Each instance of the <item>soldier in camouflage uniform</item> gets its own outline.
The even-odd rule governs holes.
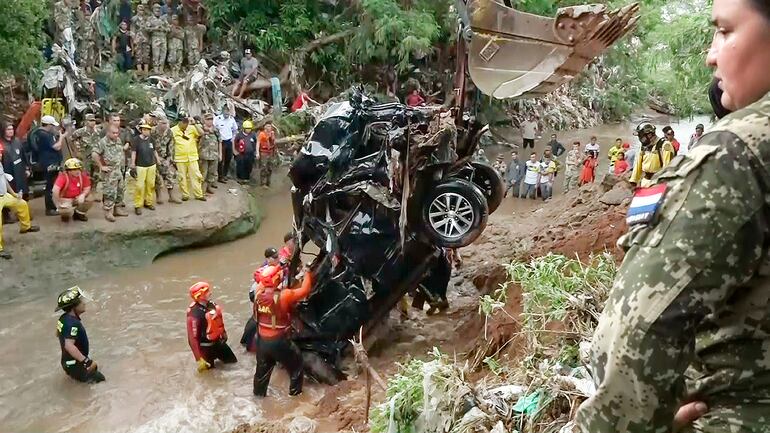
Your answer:
[[[171,19],[171,24],[168,36],[168,44],[167,42],[168,51],[167,60],[172,76],[178,77],[180,73],[180,69],[184,58],[184,45],[185,33],[179,24],[179,18],[177,15],[173,15]]]
[[[183,5],[183,11],[185,34],[185,47],[187,58],[187,65],[193,67],[201,60],[201,52],[203,34],[206,32],[204,10],[199,3],[191,5]]]
[[[147,26],[149,18],[146,12],[144,4],[139,4],[137,7],[137,13],[132,19],[131,28],[133,53],[137,71],[145,73],[149,73],[149,66],[151,53],[150,42],[150,38]]]
[[[154,73],[159,74],[163,72],[167,54],[167,35],[170,30],[170,25],[161,15],[161,7],[158,3],[153,6],[153,16],[149,17],[147,21],[147,27],[150,33],[150,38],[152,50],[152,64]]]
[[[103,175],[104,182],[103,193],[103,206],[105,213],[105,219],[111,222],[115,222],[115,217],[122,217],[129,214],[117,204],[123,203],[125,186],[124,174],[125,164],[125,146],[120,137],[120,129],[113,125],[107,127],[107,135],[99,140],[92,153],[94,159],[98,164]]]
[[[83,161],[83,165],[85,172],[89,175],[92,185],[92,195],[96,195],[98,183],[101,181],[101,174],[98,166],[91,155],[101,137],[99,131],[96,127],[96,122],[94,114],[85,114],[85,126],[75,130],[72,136],[77,152],[77,158]],[[96,201],[102,201],[97,196]]]
[[[770,432],[770,221],[770,76],[770,49],[758,54],[756,47],[770,47],[770,3],[758,0],[714,0],[713,13],[717,30],[708,57],[723,90],[720,103],[734,112],[716,123],[685,156],[679,156],[652,178],[652,187],[638,191],[628,213],[629,232],[618,241],[627,252],[592,341],[591,368],[598,391],[579,408],[574,422],[582,433],[660,433],[685,428],[686,432],[729,433]],[[682,426],[681,412],[693,406],[697,408],[686,417],[686,422],[703,415],[690,425]]]
[[[168,119],[164,116],[158,118],[158,124],[153,130],[151,134],[151,139],[160,159],[157,164],[158,174],[156,177],[156,189],[157,203],[162,204],[161,192],[165,189],[169,198],[169,202],[178,204],[182,201],[173,196],[172,192],[174,187],[177,183],[177,173],[174,164],[174,139],[170,129]]]
[[[91,14],[81,9],[76,9],[75,15],[76,19],[76,37],[78,44],[78,52],[79,64],[88,73],[90,73],[95,64],[96,58],[96,32],[91,22]]]
[[[76,29],[75,26],[75,11],[77,8],[76,0],[60,0],[54,3],[54,12],[53,16],[54,20],[55,28],[54,42],[60,46],[73,57],[76,49],[75,36]]]
[[[199,141],[198,153],[199,157],[199,165],[203,180],[203,190],[207,193],[212,194],[217,187],[216,183],[218,178],[218,165],[222,156],[221,141],[219,133],[214,125],[214,117],[212,113],[208,113],[204,115],[203,133]]]

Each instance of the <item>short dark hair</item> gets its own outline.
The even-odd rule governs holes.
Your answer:
[[[664,134],[668,134],[669,132],[673,133],[674,132],[672,127],[670,126],[665,126],[662,130]]]
[[[529,155],[532,156],[537,156],[537,153],[535,152],[533,152]]]
[[[582,143],[579,141],[575,141],[571,144],[575,145],[579,145]]]
[[[290,231],[285,234],[283,239],[284,243],[289,241],[289,240],[293,239],[293,232]]]
[[[593,135],[595,136],[591,136],[592,141],[593,139],[597,139],[597,136]]]
[[[767,0],[750,0],[751,5],[759,12],[768,20],[770,20],[770,2]]]

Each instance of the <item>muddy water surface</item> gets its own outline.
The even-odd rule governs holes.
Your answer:
[[[107,377],[107,383],[90,386],[78,384],[67,378],[59,366],[60,351],[54,334],[57,315],[53,313],[57,288],[30,293],[0,306],[4,324],[0,331],[4,347],[0,354],[0,432],[193,432],[226,432],[241,423],[265,419],[278,420],[291,413],[306,413],[326,389],[307,383],[305,395],[290,400],[287,395],[288,381],[284,371],[274,373],[268,399],[256,400],[252,394],[252,377],[256,360],[238,345],[243,326],[250,313],[247,293],[253,270],[261,263],[264,249],[270,246],[278,246],[292,221],[288,187],[284,186],[263,198],[264,220],[257,234],[229,244],[184,252],[161,258],[147,268],[118,271],[98,279],[78,282],[93,297],[83,318],[91,343],[91,354]],[[215,283],[214,299],[224,306],[231,346],[239,358],[238,364],[198,375],[186,341],[185,310],[189,302],[186,288],[199,279]],[[634,143],[631,122],[587,130],[559,133],[559,139],[566,145],[577,139],[585,144],[593,133],[598,136],[604,160],[598,176],[607,171],[606,151],[617,136]],[[524,212],[542,204],[538,201],[507,198],[498,213]],[[686,143],[696,124],[705,119],[673,124],[681,142]],[[536,152],[541,153],[550,135],[548,131],[537,143]],[[501,151],[509,159],[510,149],[490,149],[490,157]],[[556,194],[561,193],[563,178],[561,174],[556,183]],[[322,431],[335,431],[333,427],[321,427]]]

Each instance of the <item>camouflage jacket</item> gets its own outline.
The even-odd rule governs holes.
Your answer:
[[[185,34],[184,35],[184,30],[182,27],[178,26],[174,26],[172,25],[169,30],[168,37],[169,41],[174,40],[178,40],[181,44],[184,40]]]
[[[86,127],[82,127],[76,130],[75,130],[72,136],[72,140],[74,141],[79,158],[84,159],[89,159],[93,150],[101,137],[99,130],[95,128],[92,130]]]
[[[125,154],[123,148],[123,144],[120,140],[112,141],[107,137],[103,137],[98,141],[96,146],[93,151],[101,156],[104,164],[114,169],[124,169],[125,165]]]
[[[56,28],[59,33],[63,32],[65,29],[70,28],[74,31],[75,17],[73,10],[66,1],[61,0],[54,3],[54,10],[53,17]]]
[[[760,101],[719,121],[686,156],[678,156],[652,179],[654,184],[666,184],[666,193],[651,223],[634,225],[618,242],[627,252],[592,341],[591,368],[598,392],[580,406],[575,423],[583,433],[619,432],[670,432],[673,415],[681,404],[695,400],[706,401],[710,411],[694,424],[695,431],[768,432],[770,391],[770,123],[770,93]]]
[[[145,43],[149,41],[148,24],[148,17],[140,15],[136,15],[132,17],[131,30],[131,34],[133,38],[135,43]]]
[[[170,31],[170,25],[167,20],[161,17],[157,17],[153,15],[148,18],[145,22],[146,28],[151,37],[160,37],[165,38],[167,33]]]
[[[219,160],[219,149],[221,140],[220,140],[218,131],[215,129],[211,131],[205,131],[199,140],[198,151],[199,159],[206,160]]]
[[[150,137],[157,152],[159,157],[170,162],[174,160],[174,141],[173,134],[168,127],[163,133],[159,133],[157,127],[153,129]]]

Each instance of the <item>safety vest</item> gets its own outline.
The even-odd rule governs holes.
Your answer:
[[[282,311],[280,305],[280,289],[270,288],[262,288],[258,291],[254,305],[255,313],[259,327],[266,329],[281,331],[285,333],[291,325],[291,318],[288,311]]]
[[[273,152],[275,148],[274,140],[274,136],[268,134],[264,132],[260,132],[258,139],[259,143],[259,152],[263,154],[269,154]]]
[[[214,342],[220,340],[223,336],[225,332],[223,317],[223,312],[221,306],[214,304],[214,308],[208,309],[205,316],[207,324],[206,333],[207,340]]]

